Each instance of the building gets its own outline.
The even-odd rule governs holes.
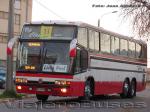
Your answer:
[[[7,56],[6,51],[7,46],[8,32],[8,18],[9,4],[9,0],[0,0],[0,67],[2,66],[6,67],[6,60]],[[14,36],[19,36],[23,25],[25,22],[29,22],[31,21],[32,13],[32,0],[14,0]],[[16,48],[17,48],[15,45],[14,52],[14,61],[16,58],[16,50],[17,52]]]

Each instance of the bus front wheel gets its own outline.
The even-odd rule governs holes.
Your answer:
[[[42,95],[36,94],[36,98],[40,101],[47,101],[49,96],[47,95]]]
[[[94,87],[93,86],[92,81],[89,80],[85,82],[84,95],[84,99],[86,100],[90,100],[93,96],[94,95],[93,90]]]

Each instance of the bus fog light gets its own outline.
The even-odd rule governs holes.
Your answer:
[[[29,90],[32,90],[32,87],[29,87]]]
[[[65,88],[61,88],[61,92],[63,93],[67,93],[67,89]]]
[[[52,90],[50,89],[46,90],[50,92]]]
[[[17,89],[20,90],[23,88],[21,86],[17,86]]]
[[[27,83],[29,81],[25,78],[16,78],[15,82],[16,80],[16,83]]]

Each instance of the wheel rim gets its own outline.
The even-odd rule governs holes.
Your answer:
[[[85,96],[87,97],[91,97],[92,96],[91,89],[90,85],[88,83],[85,87]]]
[[[135,93],[135,84],[136,83],[132,82],[131,89],[131,95],[133,96]]]

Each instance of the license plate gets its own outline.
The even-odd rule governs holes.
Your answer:
[[[45,88],[37,88],[37,91],[45,91]]]

